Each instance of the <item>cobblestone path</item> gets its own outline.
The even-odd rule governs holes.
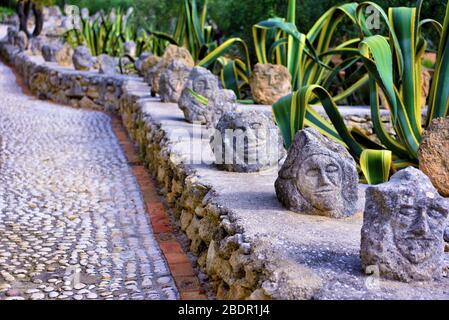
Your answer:
[[[59,106],[27,97],[20,90],[11,71],[0,62],[0,299],[178,299],[178,292],[152,232],[138,186],[111,127],[111,119],[105,114]]]

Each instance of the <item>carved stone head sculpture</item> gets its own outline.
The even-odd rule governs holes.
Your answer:
[[[256,103],[271,105],[277,102],[281,98],[291,93],[292,86],[291,85],[291,76],[287,68],[281,65],[265,64],[256,64],[253,71],[250,81],[251,90]]]
[[[84,46],[79,46],[76,48],[72,57],[73,64],[76,70],[88,71],[92,68],[94,64],[94,60],[92,56],[88,47],[83,45]]]
[[[160,78],[165,69],[174,61],[177,60],[181,62],[186,66],[192,68],[194,67],[194,62],[192,57],[187,49],[173,45],[169,45],[166,50],[164,54],[158,63],[157,63],[152,72],[152,77],[151,81],[152,91],[155,93],[159,93],[159,88]]]
[[[439,195],[427,176],[417,169],[410,167],[395,174],[388,183],[369,187],[366,192],[366,203],[364,215],[364,224],[362,229],[361,250],[362,265],[364,269],[374,266],[378,269],[381,276],[386,278],[405,282],[435,280],[441,278],[443,269],[444,242],[443,237],[449,210],[449,202]]]
[[[170,102],[177,103],[179,99],[185,84],[187,80],[192,69],[186,66],[180,61],[175,60],[168,66],[162,74],[160,78],[160,83],[159,87],[160,91],[159,94],[163,102]]]
[[[283,145],[283,140],[276,125],[274,123],[271,118],[261,112],[253,111],[239,112],[226,112],[220,119],[216,127],[215,135],[211,137],[210,143],[216,159],[216,164],[220,169],[235,172],[257,172],[277,165],[286,154]]]
[[[236,110],[236,102],[237,98],[234,91],[226,89],[219,89],[213,97],[212,100],[213,106],[212,110],[213,114],[212,119],[212,125],[215,126],[218,122],[224,113],[228,112],[232,112]]]
[[[7,30],[7,39],[9,44],[14,45],[15,45],[16,38],[18,33],[18,30],[14,27],[8,27]]]
[[[308,128],[298,132],[288,152],[288,156],[281,169],[275,184],[277,196],[281,203],[290,210],[299,213],[318,215],[339,218],[349,217],[356,213],[358,197],[358,175],[355,162],[347,150],[339,144],[325,137],[313,128]]]
[[[209,126],[215,125],[221,115],[226,111],[233,111],[235,108],[236,96],[232,91],[220,89],[219,85],[218,78],[205,68],[199,67],[195,67],[190,74],[181,95],[178,105],[183,112],[187,121],[193,123],[198,123]]]
[[[144,52],[135,60],[135,67],[138,72],[140,75],[144,75],[144,68],[143,70],[145,60],[152,56],[153,56],[152,52],[148,51]]]

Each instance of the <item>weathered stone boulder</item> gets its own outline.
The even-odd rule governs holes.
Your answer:
[[[192,68],[188,67],[181,62],[177,60],[175,60],[165,69],[160,78],[160,90],[159,94],[163,102],[168,102],[177,103],[179,99],[185,84],[188,78]]]
[[[16,14],[8,15],[10,14],[2,13],[4,14],[0,14],[0,22],[5,25],[19,26],[19,22],[20,23],[18,15]]]
[[[118,73],[117,72],[117,62],[115,58],[105,54],[103,54],[99,56],[98,55],[97,59],[99,67],[99,73],[102,74],[109,74],[109,75]]]
[[[141,72],[144,77],[145,82],[146,82],[151,85],[152,78],[154,73],[156,69],[155,66],[160,62],[161,58],[157,56],[152,55],[142,60]]]
[[[250,79],[250,85],[253,96],[256,102],[262,104],[271,105],[277,102],[281,98],[291,93],[292,86],[291,85],[291,76],[287,68],[281,65],[265,64],[256,64]]]
[[[237,98],[234,91],[226,89],[221,89],[212,97],[213,107],[213,117],[212,121],[214,126],[218,123],[219,119],[225,114],[223,113],[236,111],[237,105],[236,107]],[[221,85],[220,81],[218,85]]]
[[[93,66],[94,64],[94,60],[91,54],[89,49],[85,46],[80,46],[76,48],[72,58],[74,67],[77,70],[85,71],[89,71]]]
[[[135,62],[135,67],[138,72],[140,75],[144,75],[143,69],[143,65],[145,60],[153,55],[152,52],[146,51],[148,52],[143,52],[138,58]]]
[[[73,62],[72,63],[73,49],[70,45],[69,46],[66,42],[61,48],[61,49],[56,51],[55,56],[56,62],[61,66],[72,66]]]
[[[29,46],[29,48],[32,54],[34,55],[38,55],[42,53],[42,47],[48,43],[48,39],[44,36],[37,36],[39,37],[34,37],[30,39]]]
[[[444,248],[443,235],[449,210],[449,204],[447,200],[440,196],[426,175],[417,169],[410,167],[395,174],[388,183],[368,187],[366,194],[366,203],[361,242],[361,255],[362,265],[365,271],[376,272],[382,277],[405,282],[439,280],[443,274],[443,260]]]
[[[22,51],[24,51],[28,49],[29,40],[27,34],[23,31],[19,31],[16,36],[15,45]]]
[[[193,68],[194,66],[194,62],[192,57],[187,49],[173,45],[169,45],[161,59],[157,64],[152,71],[151,80],[152,91],[157,94],[159,93],[159,87],[160,77],[165,69],[170,65],[173,61],[178,60],[188,67]]]
[[[42,55],[45,61],[50,62],[56,62],[56,53],[61,50],[62,50],[63,46],[62,44],[56,43],[54,44],[47,44],[43,45],[41,49]]]
[[[205,68],[199,67],[195,67],[190,74],[185,85],[178,103],[179,108],[183,111],[185,118],[188,122],[202,124],[210,127],[215,126],[222,114],[227,111],[234,111],[236,108],[236,95],[231,91],[227,91],[220,89],[219,85],[218,78]]]
[[[13,27],[8,27],[7,30],[7,40],[9,44],[14,45],[16,44],[16,40],[18,32],[17,28]]]
[[[278,165],[279,161],[286,155],[283,145],[283,140],[280,135],[278,129],[273,120],[261,112],[253,111],[239,112],[227,112],[221,117],[216,126],[215,134],[211,137],[210,144],[216,159],[216,165],[222,170],[234,172],[258,172]]]
[[[342,218],[354,215],[357,211],[358,193],[358,175],[355,161],[346,149],[341,145],[322,135],[313,128],[308,128],[298,132],[289,150],[288,155],[279,173],[278,178],[275,183],[276,194],[281,203],[289,210],[299,213],[325,216],[335,218]]]
[[[418,155],[419,157],[420,169],[429,177],[433,184],[444,197],[449,197],[449,118],[441,118],[433,120],[430,126],[423,134],[422,142],[420,146]]]
[[[432,78],[431,74],[428,69],[423,69],[422,73],[421,86],[421,103],[422,107],[425,107],[427,104],[427,99],[429,95],[431,83],[431,78]]]

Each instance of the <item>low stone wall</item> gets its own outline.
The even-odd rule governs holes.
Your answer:
[[[228,208],[223,207],[214,202],[214,190],[210,185],[204,184],[196,173],[194,168],[184,165],[182,155],[176,151],[176,146],[169,136],[170,132],[163,129],[164,125],[145,111],[158,101],[148,95],[148,87],[138,83],[129,83],[125,86],[120,109],[124,125],[133,139],[137,142],[142,156],[162,188],[168,203],[173,209],[174,215],[179,221],[181,229],[185,232],[190,242],[190,251],[198,258],[197,262],[202,271],[209,276],[210,280],[216,289],[217,299],[244,299],[248,298],[261,299],[270,298],[259,288],[264,275],[262,263],[251,255],[251,244],[246,242],[243,230],[233,223],[231,218],[228,214]],[[184,129],[189,132],[190,126],[186,125]],[[170,110],[175,106],[170,103]]]
[[[19,52],[14,46],[4,43],[0,45],[0,55],[5,62],[12,66],[23,79],[25,85],[30,89],[32,94],[40,98],[75,107],[79,107],[116,112],[118,111],[119,100],[122,95],[122,88],[125,82],[133,78],[129,76],[115,75],[105,75],[94,72],[80,72],[72,69],[59,66],[57,64],[45,62],[41,56],[30,56],[25,52]]]
[[[176,105],[162,103],[150,96],[148,87],[140,78],[101,75],[94,73],[75,71],[44,62],[41,58],[29,56],[4,43],[0,43],[0,56],[22,75],[25,83],[33,93],[41,98],[78,107],[86,107],[120,113],[126,128],[139,148],[141,156],[157,179],[180,226],[190,241],[190,251],[198,257],[198,264],[216,290],[216,296],[220,299],[386,299],[447,298],[448,281],[423,286],[382,280],[365,276],[362,272],[359,254],[362,219],[361,215],[342,220],[295,214],[284,209],[276,199],[274,184],[277,174],[277,169],[257,174],[244,174],[219,171],[214,165],[207,135],[198,135],[192,125],[184,122],[182,113]],[[361,108],[342,108],[343,114],[348,123],[365,123],[370,130],[369,110]],[[241,109],[256,109],[262,112],[270,112],[270,106],[240,106]],[[192,145],[200,145],[200,153],[192,149]]]

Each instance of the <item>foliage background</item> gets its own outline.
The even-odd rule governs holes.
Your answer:
[[[285,16],[289,0],[209,0],[209,14],[212,24],[218,27],[218,37],[224,38],[235,37],[241,37],[252,47],[252,39],[251,28],[253,24],[273,16]],[[135,7],[135,18],[138,25],[148,27],[154,30],[171,33],[175,27],[175,20],[183,0],[53,0],[60,5],[67,3],[89,8],[92,13],[102,9],[107,11],[114,7],[121,7],[125,9],[131,6]],[[313,24],[326,10],[334,5],[351,1],[337,0],[297,0],[297,27],[302,32],[307,32]],[[431,17],[440,21],[443,21],[444,11],[447,0],[425,0],[423,7],[423,18]],[[392,6],[414,6],[417,0],[373,0],[385,9]],[[15,0],[0,0],[0,6],[14,6]],[[339,34],[343,37],[346,32],[352,32],[352,28],[343,27]],[[432,42],[431,47],[435,46],[435,34],[430,34],[429,38]],[[205,0],[197,0],[201,6]]]

